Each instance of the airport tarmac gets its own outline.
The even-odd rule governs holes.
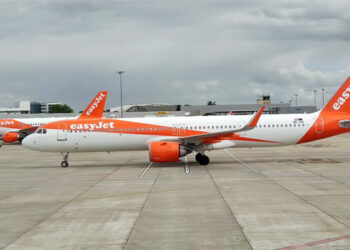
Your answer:
[[[233,149],[208,152],[212,163],[207,166],[200,166],[194,160],[194,153],[188,157],[190,173],[185,173],[184,163],[164,164],[154,164],[145,171],[148,165],[148,152],[87,153],[71,154],[69,168],[60,168],[61,155],[55,153],[43,153],[30,151],[18,145],[6,145],[0,149],[0,249],[192,249],[350,249],[350,134],[302,145],[276,148]]]

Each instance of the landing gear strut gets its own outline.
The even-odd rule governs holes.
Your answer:
[[[65,168],[69,166],[68,160],[69,154],[69,152],[62,152],[61,154],[63,157],[63,161],[61,163],[61,167]]]
[[[195,157],[196,161],[201,165],[208,165],[210,161],[208,156],[200,154],[201,153],[197,153]]]

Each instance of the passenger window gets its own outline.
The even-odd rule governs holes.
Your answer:
[[[270,124],[267,126],[270,127]]]
[[[232,126],[230,124],[229,128],[231,129]]]
[[[148,128],[145,128],[145,131],[148,132]]]

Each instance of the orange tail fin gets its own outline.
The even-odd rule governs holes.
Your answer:
[[[350,77],[348,77],[348,78],[335,94],[324,108],[322,111],[327,112],[346,112],[350,113],[350,100],[348,100],[350,97]]]
[[[78,119],[89,119],[89,118],[93,119],[98,118],[102,118],[103,116],[104,109],[108,91],[100,91],[87,107],[79,117]]]

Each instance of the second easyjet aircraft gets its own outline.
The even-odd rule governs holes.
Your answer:
[[[272,147],[298,144],[321,139],[350,131],[350,78],[348,78],[325,107],[321,110],[310,114],[296,114],[262,115],[264,106],[254,116],[246,115],[183,117],[151,118],[109,119],[93,119],[58,121],[44,125],[33,134],[23,140],[23,145],[33,150],[52,152],[61,152],[64,156],[61,166],[68,167],[68,152],[86,152],[132,150],[148,150],[151,162],[176,162],[182,157],[192,152],[197,152],[196,159],[200,164],[205,165],[209,163],[209,158],[205,155],[206,151],[231,147]]]
[[[58,121],[72,119],[81,119],[102,118],[106,99],[107,97],[107,91],[100,91],[95,97],[81,115],[77,117],[57,117],[35,118],[20,118],[4,119],[0,119],[0,135],[4,142],[20,142],[27,136],[35,131],[39,127],[45,124]]]

